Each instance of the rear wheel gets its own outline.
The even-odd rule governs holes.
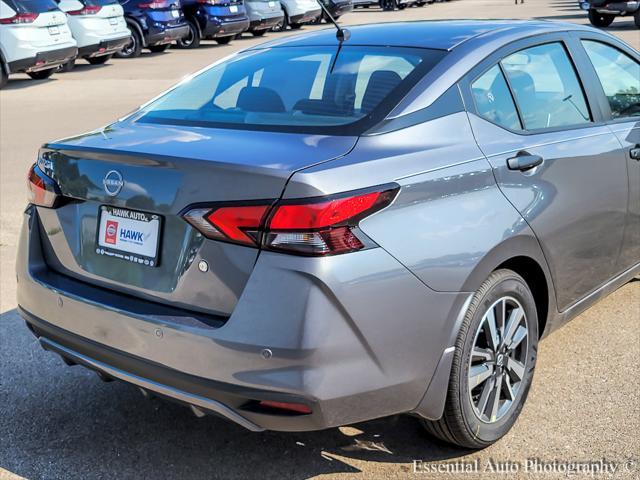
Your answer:
[[[37,80],[41,80],[49,78],[55,71],[58,67],[54,67],[52,68],[46,69],[34,72],[28,72],[27,74],[33,79]]]
[[[110,60],[112,56],[114,55],[110,54],[108,55],[104,55],[96,57],[91,57],[86,59],[89,64],[94,65],[100,65],[104,64]]]
[[[184,37],[177,40],[177,44],[178,48],[187,49],[191,49],[198,48],[200,45],[202,37],[198,25],[192,21],[188,21],[187,24],[189,29],[189,33]]]
[[[615,15],[599,13],[595,9],[590,9],[588,13],[588,17],[591,24],[597,27],[608,27],[614,21]]]
[[[75,65],[75,59],[70,59],[70,60],[63,64],[58,67],[60,72],[70,72],[74,69]]]
[[[170,46],[170,44],[163,44],[161,45],[153,45],[148,47],[149,50],[154,53],[161,53],[166,51]]]
[[[8,76],[3,65],[1,63],[0,65],[0,88],[4,88],[7,85],[8,81]]]
[[[422,420],[426,430],[432,435],[443,441],[467,448],[483,448],[497,441],[509,431],[517,419],[526,400],[533,376],[537,354],[538,322],[534,298],[524,279],[513,271],[504,269],[493,272],[475,294],[463,322],[456,343],[445,408],[442,418],[436,421]]]
[[[231,42],[234,37],[232,36],[224,36],[226,37],[221,37],[215,38],[215,40],[218,44],[225,45],[229,44]]]
[[[289,24],[289,20],[288,16],[285,11],[285,14],[282,20],[282,21],[272,28],[272,31],[277,32],[282,32],[286,30]]]
[[[255,30],[251,32],[254,36],[259,37],[263,36],[266,34],[267,30],[265,29],[261,30]]]
[[[130,43],[123,47],[120,51],[115,54],[116,57],[121,58],[135,58],[141,55],[142,47],[142,40],[139,33],[133,27],[129,27],[132,33],[130,39]]]

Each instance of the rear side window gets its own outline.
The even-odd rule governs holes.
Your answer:
[[[353,46],[344,46],[339,50],[334,47],[279,47],[257,51],[248,51],[214,66],[168,93],[145,108],[137,121],[210,127],[339,135],[359,135],[383,119],[412,86],[447,53],[439,50]]]
[[[591,122],[591,120],[585,97],[573,65],[561,43],[551,43],[522,50],[503,59],[502,64],[519,108],[525,128],[531,130],[577,125]]]
[[[54,0],[2,0],[17,13],[43,13],[58,10],[58,7]]]
[[[472,91],[478,113],[486,119],[494,123],[509,129],[516,130],[522,129],[516,107],[503,74],[499,66],[496,65],[472,83]]]
[[[640,64],[633,59],[616,48],[594,41],[582,41],[602,85],[611,109],[612,118],[640,116]]]

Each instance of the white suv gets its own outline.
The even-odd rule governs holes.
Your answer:
[[[91,64],[102,64],[109,60],[115,52],[119,51],[130,42],[131,33],[125,21],[123,9],[117,0],[56,0],[60,9],[67,13],[69,26],[78,45],[78,58],[84,58]],[[71,70],[75,62],[74,58],[64,65],[64,70]]]
[[[68,26],[66,14],[59,10],[54,0],[0,0],[0,55],[1,67],[0,87],[6,83],[8,75],[17,72],[25,72],[34,79],[42,79],[47,78],[55,71],[58,66],[67,62],[77,55],[77,45]]]

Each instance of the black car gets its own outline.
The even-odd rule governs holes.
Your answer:
[[[172,42],[180,40],[189,34],[189,28],[181,8],[180,0],[119,0],[124,10],[126,22],[131,32],[131,42],[115,55],[121,58],[132,58],[140,55],[142,48],[147,48],[153,52],[164,52]]]
[[[202,38],[214,39],[220,44],[227,44],[236,36],[249,29],[249,20],[243,0],[183,0],[182,8],[188,23],[189,32],[187,36],[177,42],[180,48],[194,48],[198,47]]]
[[[580,3],[581,8],[588,11],[588,16],[591,24],[598,27],[607,27],[612,23],[616,16],[633,16],[636,27],[640,28],[640,1],[604,0],[588,0]]]

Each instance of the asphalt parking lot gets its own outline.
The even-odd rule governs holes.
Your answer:
[[[15,311],[15,278],[13,269],[22,211],[26,203],[25,174],[42,142],[94,129],[122,116],[188,74],[232,52],[283,34],[271,34],[261,40],[248,36],[225,47],[209,41],[195,51],[170,50],[164,54],[145,53],[138,60],[114,60],[103,66],[91,66],[81,61],[73,72],[53,76],[50,80],[34,81],[23,75],[12,76],[0,99],[0,479],[42,479],[145,478],[156,479],[227,478],[448,478],[449,473],[414,473],[414,460],[481,470],[467,475],[471,478],[507,478],[530,478],[532,471],[542,478],[566,478],[562,465],[574,462],[604,462],[612,473],[595,478],[640,478],[640,280],[629,283],[541,343],[535,382],[524,410],[513,430],[499,443],[480,452],[470,453],[440,445],[425,437],[416,421],[403,415],[341,428],[305,434],[251,433],[224,420],[208,417],[198,420],[186,408],[157,400],[147,401],[133,387],[120,383],[101,383],[95,375],[79,367],[67,368],[58,357],[42,351]],[[521,6],[509,0],[461,0],[394,12],[383,12],[378,9],[359,10],[344,17],[344,25],[386,21],[446,18],[544,18],[586,23],[586,15],[577,8],[577,0],[528,0]],[[640,33],[629,19],[618,19],[608,30],[640,49]]]

